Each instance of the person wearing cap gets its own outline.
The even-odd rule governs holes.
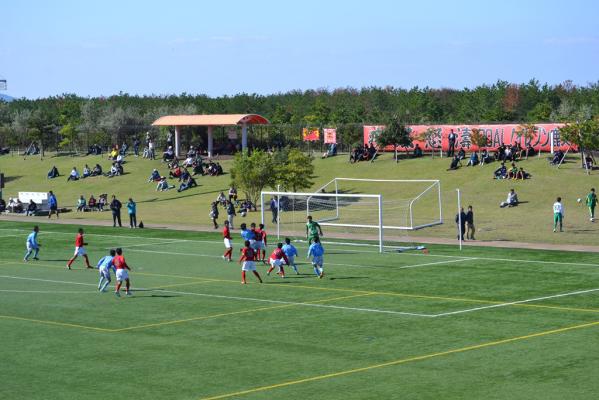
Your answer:
[[[163,162],[165,162],[173,160],[175,156],[174,153],[172,146],[168,146],[167,150],[163,153]]]
[[[161,180],[161,177],[157,169],[153,169],[153,170],[148,180],[148,182],[156,182]]]

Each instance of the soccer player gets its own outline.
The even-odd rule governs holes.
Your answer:
[[[285,273],[283,265],[283,260],[287,265],[291,265],[290,264],[289,260],[286,255],[282,249],[283,245],[282,243],[278,243],[276,249],[270,254],[269,261],[270,267],[267,272],[269,276],[276,266],[278,269],[277,275],[278,274],[282,277],[280,278],[285,278]]]
[[[126,283],[126,295],[131,297],[132,293],[130,287],[130,281],[128,273],[131,269],[127,264],[122,253],[122,249],[117,247],[116,251],[116,255],[113,260],[113,263],[116,268],[116,276],[117,284],[115,290],[115,295],[120,298],[120,290],[123,279]]]
[[[282,249],[285,254],[286,255],[290,265],[292,266],[295,272],[299,275],[299,272],[295,263],[295,256],[298,255],[297,249],[292,245],[290,240],[289,238],[285,238],[285,245],[283,245]]]
[[[37,240],[37,236],[39,232],[39,228],[36,224],[33,229],[32,233],[29,234],[26,241],[26,245],[27,251],[24,257],[23,261],[27,262],[32,252],[34,253],[33,260],[39,260],[38,256],[39,250],[40,245]]]
[[[256,254],[256,261],[259,261],[261,251],[262,235],[257,229],[255,223],[251,223],[250,226],[250,231],[253,236],[249,239],[250,243],[250,245],[254,250]]]
[[[554,227],[553,232],[556,232],[557,228],[558,223],[559,224],[560,232],[563,232],[563,225],[564,209],[562,204],[561,203],[561,197],[557,197],[556,201],[553,205],[554,219]]]
[[[319,236],[323,236],[323,233],[321,228],[317,221],[313,221],[311,214],[307,218],[306,231],[306,235],[308,242],[309,246],[315,239],[319,239]]]
[[[258,232],[260,236],[260,240],[261,258],[264,262],[265,260],[265,256],[267,244],[267,234],[265,230],[264,229],[264,224],[259,224],[259,229],[257,229],[257,233]]]
[[[233,251],[231,238],[229,226],[229,221],[225,219],[224,223],[224,227],[223,232],[224,243],[226,250],[223,256],[223,259],[229,262],[233,261],[232,260],[232,251]]]
[[[106,292],[106,287],[110,284],[111,280],[110,270],[112,269],[116,274],[116,269],[114,265],[113,260],[116,254],[115,250],[111,249],[108,255],[103,257],[98,261],[97,266],[99,270],[100,280],[99,278],[98,290],[101,292]]]
[[[308,252],[307,258],[312,257],[312,263],[314,270],[315,274],[321,279],[324,277],[323,262],[324,249],[322,246],[318,237],[316,237],[312,240],[315,242],[310,245]]]
[[[586,200],[586,205],[588,206],[590,214],[590,222],[594,222],[595,218],[594,217],[595,208],[597,204],[598,201],[597,196],[595,193],[595,189],[591,187],[591,192],[587,195]]]
[[[244,223],[243,222],[240,226],[240,234],[243,240],[246,241],[250,241],[254,240],[255,235],[253,231],[247,229],[247,225]]]
[[[84,242],[84,235],[83,237],[84,232],[82,228],[79,228],[78,233],[76,237],[75,244],[75,251],[73,257],[68,261],[67,266],[68,269],[71,270],[71,265],[79,255],[85,258],[86,265],[88,269],[94,268],[90,264],[84,246],[89,244]]]
[[[253,273],[258,279],[260,283],[264,283],[263,282],[259,274],[256,270],[255,263],[256,252],[250,245],[250,241],[245,239],[245,247],[241,251],[242,254],[239,260],[240,265],[243,261],[242,268],[242,284],[247,284],[246,277],[246,271],[252,271]]]

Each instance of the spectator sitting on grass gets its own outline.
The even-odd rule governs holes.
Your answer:
[[[164,151],[162,161],[165,162],[173,160],[175,157],[174,150],[173,152],[172,146],[169,146],[165,152]]]
[[[96,208],[97,206],[97,202],[95,198],[92,193],[88,201],[88,207],[92,210]]]
[[[505,202],[501,202],[500,205],[501,208],[508,207],[513,207],[518,205],[519,203],[518,197],[514,190],[515,189],[510,189],[510,191]]]
[[[477,152],[472,152],[468,162],[467,165],[468,166],[474,166],[478,164],[479,162],[478,156]]]
[[[504,162],[502,162],[500,167],[496,170],[494,172],[494,179],[506,179],[507,177],[507,169]]]
[[[512,161],[511,167],[508,172],[508,179],[516,179],[516,176],[518,172],[518,169],[516,165]]]
[[[515,180],[516,179],[523,180],[528,179],[530,178],[530,174],[525,171],[521,166],[518,172],[517,172]]]
[[[351,163],[359,162],[362,156],[361,148],[356,146],[357,147],[354,147],[350,153],[349,162]]]
[[[418,157],[422,157],[423,153],[422,149],[419,145],[418,142],[415,146],[413,155],[417,158]]]
[[[91,171],[88,165],[86,164],[85,164],[82,175],[82,178],[85,178],[91,176]]]
[[[180,192],[188,189],[192,187],[197,186],[197,183],[193,177],[187,173],[186,177],[182,182],[179,187],[178,192]]]
[[[107,194],[101,194],[99,197],[99,199],[97,205],[99,211],[104,211],[104,207],[106,206],[107,202]]]
[[[196,161],[193,166],[193,175],[201,175],[203,176],[205,174],[202,162],[200,161]]]
[[[173,185],[169,185],[167,181],[165,176],[162,176],[160,181],[158,183],[156,189],[156,191],[167,191],[167,190],[175,188],[175,186]]]
[[[103,171],[102,172],[102,167],[97,163],[93,169],[91,173],[91,176],[101,176]]]
[[[565,155],[561,150],[557,150],[554,155],[550,162],[553,165],[558,165],[562,162]]]
[[[116,162],[114,163],[113,163],[110,170],[105,176],[111,178],[115,176],[119,175],[119,169]]]
[[[77,212],[81,212],[85,211],[86,205],[86,201],[83,195],[81,195],[77,202]]]
[[[119,164],[121,164],[125,162],[124,160],[124,156],[120,154],[118,154],[116,158],[116,162]]]
[[[31,198],[26,211],[26,216],[34,216],[36,211],[37,211],[37,205]]]
[[[9,198],[9,202],[7,208],[9,212],[16,213],[21,213],[25,210],[24,209],[22,202],[18,199]]]
[[[463,147],[460,147],[459,151],[458,149],[457,157],[461,160],[465,159],[466,155],[466,153]]]
[[[461,163],[459,158],[456,154],[456,156],[454,156],[451,162],[450,167],[448,170],[457,170],[460,166],[461,168]]]
[[[52,179],[58,177],[59,175],[58,168],[57,170],[56,166],[53,166],[48,173],[47,176],[48,179]]]
[[[161,177],[157,169],[153,169],[153,170],[148,180],[148,182],[155,182],[160,181]]]
[[[170,171],[169,172],[169,177],[174,178],[178,178],[182,175],[182,171],[181,167],[177,166],[175,168]]]
[[[223,207],[227,205],[226,204],[227,199],[224,193],[224,192],[221,191],[219,195],[217,197],[216,202],[222,205]]]
[[[73,167],[73,168],[68,178],[67,177],[67,182],[71,180],[79,180],[80,176],[80,175],[76,167]]]
[[[0,198],[0,212],[2,212],[6,211],[6,201],[4,199]]]
[[[488,151],[486,150],[488,149],[483,149],[481,153],[481,157],[480,161],[482,165],[489,163],[493,161],[492,157],[490,156]]]

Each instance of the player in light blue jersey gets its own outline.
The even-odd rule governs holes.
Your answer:
[[[113,263],[113,260],[116,254],[115,250],[111,248],[109,255],[105,256],[98,261],[97,266],[99,270],[100,280],[99,279],[98,290],[101,292],[106,292],[107,287],[111,281],[110,270],[116,273],[116,269]]]
[[[27,251],[24,257],[23,261],[28,262],[29,258],[32,253],[34,254],[33,259],[35,260],[39,260],[38,256],[39,250],[40,245],[37,240],[37,236],[39,232],[39,227],[34,225],[33,232],[29,234],[26,241],[26,245]]]
[[[308,250],[308,259],[312,255],[312,263],[315,273],[321,280],[324,276],[323,263],[323,256],[325,252],[322,246],[318,237],[313,238],[313,242],[310,246]]]
[[[295,272],[299,275],[299,272],[295,263],[294,259],[298,254],[297,250],[291,243],[289,238],[285,238],[285,243],[282,248],[283,251],[287,257],[289,261],[289,263],[293,268]]]
[[[253,241],[255,237],[255,233],[252,231],[247,229],[247,225],[244,223],[243,222],[240,226],[241,231],[240,232],[241,236],[243,240]]]

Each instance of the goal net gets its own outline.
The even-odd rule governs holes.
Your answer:
[[[261,193],[261,211],[262,222],[280,239],[287,237],[297,240],[306,240],[306,222],[308,214],[322,226],[327,241],[333,238],[337,241],[350,241],[354,244],[363,244],[374,241],[382,252],[386,245],[397,248],[399,242],[411,242],[406,232],[442,223],[440,208],[440,189],[438,181],[407,181],[357,180],[337,178],[313,193],[304,193],[265,191]],[[275,211],[271,210],[271,203],[274,198],[276,206]],[[401,199],[398,194],[405,196]]]

